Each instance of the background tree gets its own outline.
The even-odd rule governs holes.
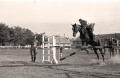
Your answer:
[[[35,34],[36,38],[36,39],[38,42],[38,44],[36,45],[41,46],[42,44],[42,34]]]
[[[5,42],[8,42],[10,37],[9,34],[9,29],[7,25],[2,23],[0,23],[0,42],[2,46],[5,46]]]
[[[12,27],[8,29],[10,30],[8,31],[9,33],[9,45],[13,45],[15,39],[15,35],[14,28]]]
[[[27,29],[25,29],[25,31],[23,33],[23,40],[26,46],[27,45],[31,45],[32,42],[33,44],[34,40],[34,34],[31,30]]]
[[[15,36],[14,41],[14,45],[17,46],[23,43],[23,33],[21,32],[23,32],[22,28],[17,26],[18,27],[14,27],[14,38]]]
[[[31,45],[29,44],[33,43],[34,39],[34,34],[31,30],[19,27],[15,27],[14,29],[15,37],[14,41],[15,45],[22,45],[20,46]]]
[[[38,40],[38,45],[41,46],[42,44],[42,39],[43,35],[42,37],[43,33],[39,33],[41,34],[35,34],[36,38],[37,42]],[[48,42],[48,38],[49,37],[45,36],[44,41],[47,42]]]

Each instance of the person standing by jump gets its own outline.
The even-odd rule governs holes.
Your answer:
[[[81,32],[80,30],[81,33],[80,34],[81,36],[79,37],[81,37],[83,41],[82,40],[82,45],[86,45],[85,39],[86,40],[84,36],[84,31],[87,26],[87,21],[82,19],[79,19],[80,25],[81,30],[80,28]]]
[[[36,53],[37,49],[37,41],[35,40],[36,41],[32,43],[30,49],[31,61],[34,62],[36,61],[36,57],[37,51]]]
[[[33,44],[31,44],[30,52],[31,56],[31,61],[34,62],[36,61],[36,46]]]

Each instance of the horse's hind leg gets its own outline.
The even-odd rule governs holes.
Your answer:
[[[94,52],[96,55],[98,60],[99,60],[99,56],[97,52],[97,49],[95,48],[93,48]]]
[[[114,48],[111,48],[112,56],[116,55],[114,53]]]
[[[100,49],[99,47],[99,50],[101,54],[103,60],[104,62],[104,54],[101,47]]]
[[[33,62],[35,62],[36,58],[36,56],[34,56],[34,58]]]
[[[110,59],[112,56],[112,51],[113,50],[109,49],[110,53]]]
[[[110,59],[112,56],[112,50],[113,52],[112,48],[109,48],[110,55]]]

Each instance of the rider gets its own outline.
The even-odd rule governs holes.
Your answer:
[[[82,43],[82,45],[85,45],[85,39],[84,34],[82,34],[83,33],[84,30],[87,26],[87,21],[82,19],[79,19],[81,31],[80,32],[83,32],[81,34],[80,33],[81,36],[79,37],[83,38]]]
[[[79,21],[81,25],[81,27],[86,27],[87,25],[87,21],[82,19],[79,19]]]
[[[93,24],[91,23],[92,24],[87,24],[87,21],[82,19],[79,19],[79,21],[81,25],[80,24],[81,31],[82,33],[86,33],[84,31],[86,28],[87,32],[88,34],[89,32],[88,37],[89,35],[89,39],[86,39],[84,36],[86,35],[83,35],[83,40],[85,41],[82,42],[84,46],[84,44],[87,40],[89,43],[92,43],[95,39],[93,32],[94,31],[90,29],[92,29],[91,26],[92,25],[94,25],[94,22]],[[81,35],[82,35],[82,34],[81,33]]]

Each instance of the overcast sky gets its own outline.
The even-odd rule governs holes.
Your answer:
[[[110,33],[120,33],[120,1],[118,0],[0,0],[0,22],[6,23],[7,24],[11,26],[20,26],[22,27],[31,29],[33,32],[42,33],[40,32],[45,32],[48,34],[58,34],[62,35],[65,33],[66,36],[72,37],[72,35],[71,24],[76,23],[74,22],[79,23],[77,19],[82,18],[88,21],[89,23],[94,22],[96,23],[94,28],[94,32],[95,34]]]

